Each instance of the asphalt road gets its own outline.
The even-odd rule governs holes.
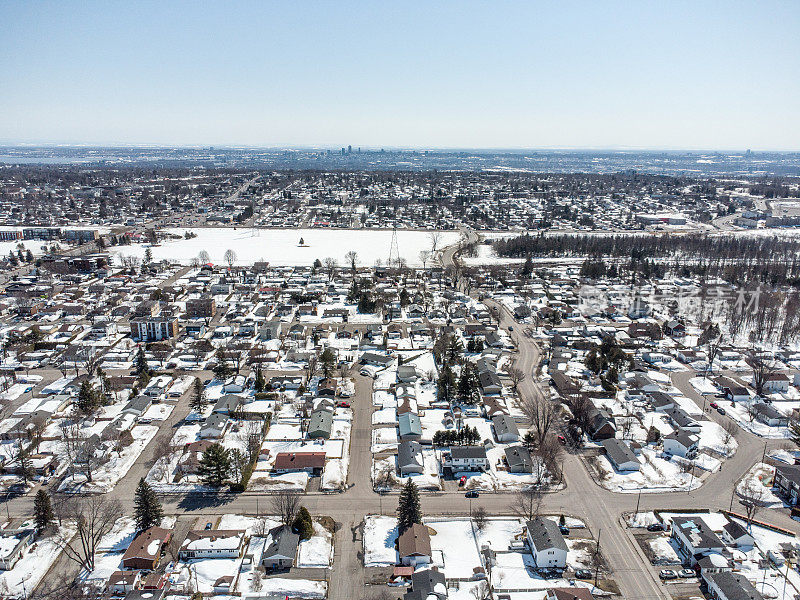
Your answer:
[[[612,492],[601,487],[590,476],[579,453],[566,452],[563,465],[565,489],[545,494],[541,508],[544,513],[574,516],[584,520],[594,536],[600,538],[601,551],[624,597],[631,600],[661,599],[670,597],[620,519],[624,513],[638,510],[704,508],[715,510],[730,508],[732,487],[762,455],[765,441],[740,429],[735,436],[740,445],[735,455],[725,462],[721,470],[704,478],[702,486],[694,491],[639,495]],[[348,487],[344,492],[331,494],[311,493],[304,496],[303,503],[313,515],[328,515],[336,521],[335,558],[329,581],[329,598],[373,597],[387,589],[367,587],[361,559],[362,544],[360,527],[367,514],[392,514],[396,507],[396,495],[379,497],[371,487],[371,380],[356,375],[356,396],[351,399],[353,422],[351,431]],[[262,515],[269,507],[269,495],[262,493],[248,492],[241,494],[195,494],[162,496],[165,512],[183,514],[184,518],[214,516],[226,513]],[[158,437],[171,434],[172,427],[188,412],[188,401],[186,396],[179,401],[170,418],[136,463],[110,494],[120,500],[127,515],[133,511],[133,490],[138,479],[146,474],[154,458],[153,451]],[[502,309],[501,327],[515,326],[512,338],[517,346],[516,366],[528,375],[518,388],[522,399],[540,393],[533,374],[539,363],[540,351],[535,342],[523,333],[526,326],[515,322],[508,311]],[[460,491],[422,494],[423,513],[430,516],[469,515],[470,503]],[[482,493],[471,508],[483,506],[490,515],[512,515],[513,493]],[[763,509],[757,517],[796,532],[800,529],[785,511]],[[29,517],[32,513],[33,496],[29,495],[7,502],[11,516]],[[694,372],[672,374],[672,381],[684,394],[703,406],[703,400],[687,382]],[[442,252],[443,259],[453,261],[455,252]],[[781,445],[782,441],[767,441],[767,449]],[[725,418],[712,411],[708,418],[719,421]]]

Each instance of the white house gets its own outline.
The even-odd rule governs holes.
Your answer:
[[[676,431],[663,438],[663,446],[664,452],[676,456],[691,459],[695,457],[698,449],[699,436],[687,433],[683,431]]]
[[[566,569],[566,564],[568,549],[564,539],[556,523],[550,519],[538,517],[526,523],[526,539],[538,569]]]
[[[708,555],[712,553],[721,553],[725,547],[725,543],[715,534],[701,517],[672,517],[671,536],[677,543],[680,552],[693,566],[697,561],[698,557]]]
[[[245,531],[239,530],[215,530],[194,530],[189,532],[180,549],[180,559],[217,558],[237,558],[241,555],[245,542]]]
[[[764,385],[764,390],[770,393],[784,393],[788,391],[790,382],[789,377],[783,373],[772,373],[766,375]]]
[[[485,471],[488,467],[488,458],[485,449],[480,446],[456,446],[450,447],[449,452],[443,457],[445,466],[450,466],[453,472],[478,471]]]

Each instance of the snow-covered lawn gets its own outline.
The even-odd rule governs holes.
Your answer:
[[[652,448],[642,448],[640,457],[640,471],[620,472],[614,468],[606,457],[602,455],[595,458],[594,462],[599,472],[598,477],[600,485],[611,491],[626,493],[656,493],[691,489],[695,489],[701,485],[701,481],[697,476],[690,473],[684,473],[677,461],[658,457]]]
[[[74,523],[64,523],[54,535],[39,538],[26,549],[12,570],[6,571],[0,571],[0,595],[4,598],[16,598],[29,597],[61,553],[61,547],[54,541],[59,538],[66,539],[71,538],[77,530]]]
[[[277,577],[265,577],[256,571],[241,574],[239,585],[241,592],[241,598],[254,600],[268,598],[297,598],[310,599],[325,598],[327,593],[327,583],[323,581],[300,579],[293,579]],[[258,591],[253,591],[252,579],[255,577],[259,577]]]
[[[367,516],[365,520],[363,537],[364,551],[364,567],[379,567],[396,565],[398,558],[395,546],[398,535],[396,519],[392,517],[378,516]]]
[[[725,401],[723,405],[729,416],[736,421],[737,421],[741,428],[761,437],[769,439],[787,439],[791,438],[791,430],[786,426],[772,426],[759,422],[750,416],[748,408],[748,402],[737,402],[733,403]],[[798,403],[774,403],[773,406],[785,414],[790,410],[790,406],[793,407]]]
[[[301,266],[311,266],[316,259],[335,258],[341,266],[349,263],[344,254],[352,250],[358,254],[361,264],[372,264],[375,255],[388,256],[392,239],[392,230],[352,229],[266,229],[210,227],[190,230],[197,235],[191,239],[168,240],[157,246],[133,245],[112,247],[112,252],[124,256],[136,256],[142,259],[148,246],[155,261],[164,260],[188,264],[202,251],[207,251],[213,263],[224,264],[224,254],[229,248],[236,253],[236,264],[247,265],[263,259],[274,265]],[[421,266],[420,251],[431,249],[430,232],[397,230],[397,239],[400,255],[411,266]],[[440,248],[457,242],[461,234],[455,231],[441,231]],[[166,231],[183,237],[187,229],[170,229]],[[302,247],[298,244],[301,238],[305,241]]]
[[[669,535],[659,535],[659,536],[646,540],[652,552],[652,563],[658,565],[667,565],[680,564],[681,560],[671,542]]]
[[[314,534],[310,539],[300,542],[299,547],[297,565],[299,567],[312,567],[317,568],[328,567],[331,563],[333,555],[333,551],[332,534],[319,523],[313,522]]]
[[[760,506],[764,506],[772,508],[782,507],[784,503],[772,490],[771,488],[775,472],[775,468],[765,463],[758,463],[754,465],[737,484],[736,493],[740,498],[746,498],[753,499]]]
[[[122,450],[119,455],[112,453],[108,456],[109,460],[93,471],[91,483],[84,473],[77,473],[74,477],[70,476],[65,477],[58,489],[62,492],[73,493],[105,493],[110,491],[122,477],[124,477],[136,461],[144,449],[158,432],[158,426],[143,425],[132,428],[133,442]]]

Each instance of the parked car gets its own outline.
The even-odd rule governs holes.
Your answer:
[[[647,526],[647,530],[651,532],[658,532],[665,531],[666,528],[665,528],[664,524],[660,523],[653,523]]]
[[[339,408],[350,408],[351,406],[349,402],[345,401],[340,401],[336,403],[336,406]]]
[[[560,533],[563,535],[569,535],[570,530],[569,529],[569,528],[563,525],[560,525],[559,528]]]
[[[693,578],[697,576],[697,574],[694,570],[690,569],[681,569],[679,572],[679,577],[684,578]]]
[[[715,409],[718,408],[718,404],[717,403],[712,401],[710,404],[710,407]]]
[[[663,580],[673,580],[678,578],[678,574],[674,570],[670,569],[664,569],[659,572],[659,577]]]
[[[725,415],[726,413],[725,409],[722,407],[717,407],[717,412],[721,415]]]
[[[593,579],[593,572],[588,569],[577,569],[575,572],[575,577],[578,579]]]
[[[462,476],[459,480],[459,487],[463,486],[466,484],[467,478],[466,476]]]
[[[565,437],[562,435],[558,435],[557,437],[560,444],[565,445],[566,445],[567,442]]]
[[[467,492],[466,491],[465,497],[468,498],[472,499],[480,497],[479,496],[479,492],[476,490],[471,490]]]
[[[213,523],[211,522],[207,522],[205,526],[205,530],[211,530],[213,526]]]

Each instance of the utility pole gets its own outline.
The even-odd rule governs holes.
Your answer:
[[[600,559],[599,561],[600,553],[600,539],[601,529],[598,529],[598,533],[597,537],[595,554],[594,558],[595,564],[595,573],[594,584],[596,588],[597,586],[599,574]]]

